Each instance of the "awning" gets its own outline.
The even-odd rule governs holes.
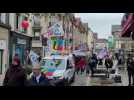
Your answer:
[[[132,27],[134,22],[133,19],[133,14],[132,14],[130,15],[129,16],[129,17],[124,26],[122,30],[121,35],[121,36],[125,37],[123,36],[129,36],[130,34],[130,32],[133,31],[134,31],[134,30],[132,30],[133,28]],[[131,30],[131,31],[130,31],[130,30]]]

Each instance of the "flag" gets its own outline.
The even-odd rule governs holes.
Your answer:
[[[105,48],[103,48],[98,54],[98,58],[103,59],[108,53],[107,49]]]
[[[39,63],[38,59],[39,57],[35,52],[31,51],[30,51],[29,57],[31,61],[33,66],[38,63]]]

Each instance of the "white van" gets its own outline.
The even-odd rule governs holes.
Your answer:
[[[75,77],[75,70],[73,62],[71,56],[65,55],[66,56],[58,55],[51,55],[53,56],[49,56],[42,59],[41,64],[42,71],[46,76],[48,79],[52,81],[56,84],[64,83],[62,84],[67,85],[69,84],[69,83],[74,81]]]

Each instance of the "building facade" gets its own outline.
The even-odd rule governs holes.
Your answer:
[[[3,75],[8,67],[9,65],[9,44],[10,46],[9,37],[10,32],[9,19],[9,14],[5,13],[0,13],[0,75]]]
[[[89,27],[88,34],[88,40],[87,41],[90,53],[91,55],[93,53],[94,43],[94,39],[93,32]]]
[[[121,31],[120,36],[128,39],[129,43],[129,48],[127,52],[133,54],[134,54],[134,40],[133,42],[134,38],[134,13],[125,13],[122,19],[121,24]]]
[[[11,27],[11,29],[9,37],[9,41],[11,44],[9,46],[9,64],[11,64],[13,59],[13,56],[16,54],[18,54],[20,58],[22,66],[23,64],[24,66],[26,62],[25,59],[25,55],[27,50],[31,50],[31,47],[32,43],[31,45],[32,37],[31,38],[32,30],[32,14],[30,13],[9,13],[9,24]]]

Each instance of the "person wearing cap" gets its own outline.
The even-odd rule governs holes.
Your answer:
[[[29,85],[32,86],[50,86],[50,82],[49,81],[45,76],[42,72],[41,74],[41,68],[39,64],[37,64],[33,67],[32,71],[33,69],[33,73],[29,81]]]
[[[21,67],[23,66],[20,65],[20,61],[19,57],[16,57],[16,55],[13,59],[13,63],[12,64],[8,69],[5,75],[4,81],[3,82],[3,86],[25,86],[27,83],[27,77],[25,69]]]

